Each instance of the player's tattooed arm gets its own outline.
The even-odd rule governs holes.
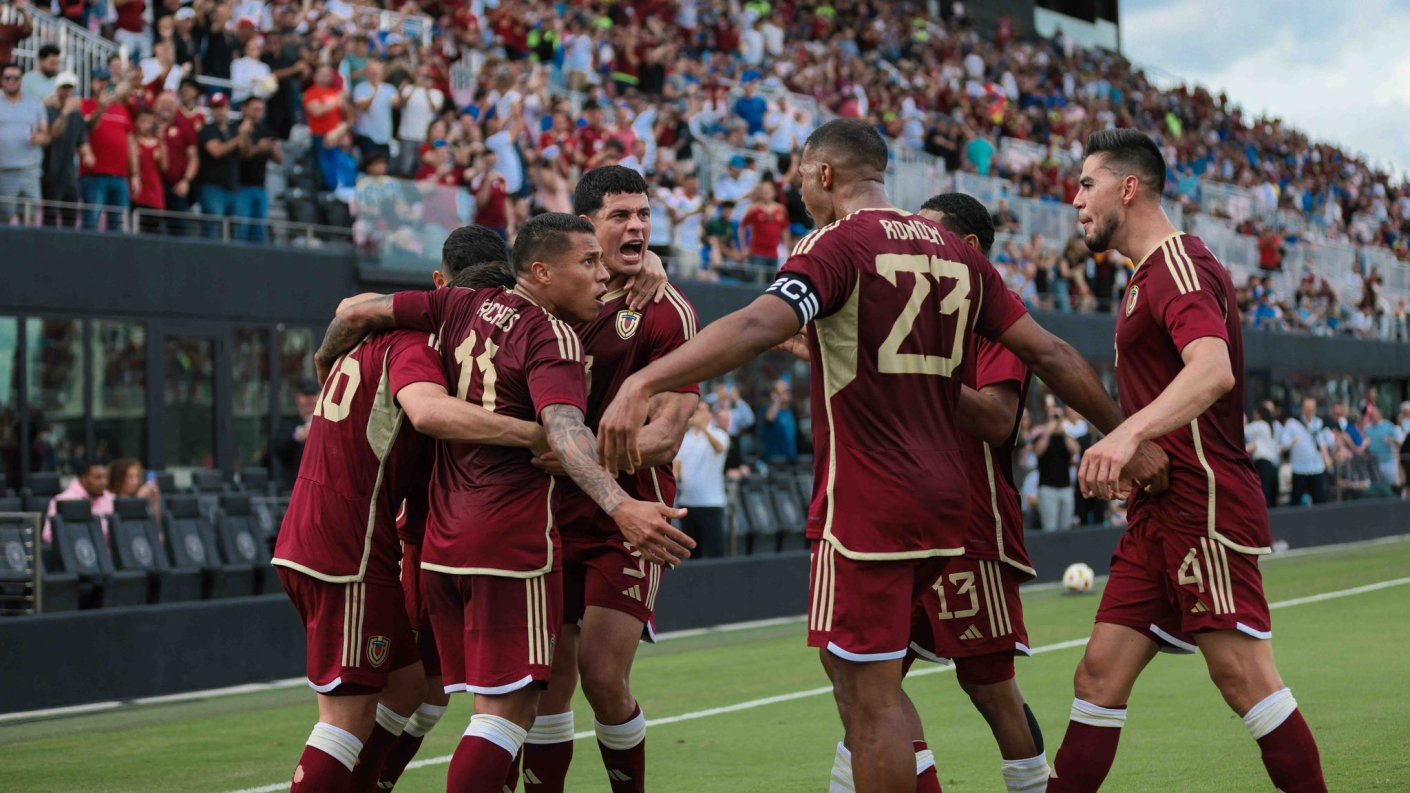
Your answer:
[[[362,300],[344,301],[339,307],[337,314],[325,333],[325,338],[315,354],[315,358],[320,382],[325,381],[333,364],[367,334],[395,327],[392,295],[371,295]]]
[[[595,439],[590,429],[585,425],[582,411],[572,406],[559,404],[546,407],[542,413],[542,419],[551,449],[556,455],[563,469],[585,493],[606,512],[610,513],[628,497],[614,478],[599,465]]]
[[[614,521],[626,539],[638,548],[649,561],[674,567],[690,555],[689,549],[695,546],[694,541],[671,525],[668,520],[685,516],[685,510],[637,500],[628,496],[612,476],[600,466],[593,434],[584,424],[582,410],[566,405],[553,405],[543,409],[542,417],[550,446],[558,456],[565,471]]]

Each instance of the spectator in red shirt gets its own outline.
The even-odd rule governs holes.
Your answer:
[[[760,276],[766,280],[774,274],[778,267],[779,246],[788,242],[789,219],[785,207],[776,201],[776,190],[773,182],[763,182],[756,188],[754,201],[740,224],[741,246],[748,251],[750,263]]]
[[[107,229],[121,230],[125,213],[131,204],[131,193],[141,191],[138,182],[137,151],[132,117],[127,106],[128,90],[126,83],[113,87],[109,71],[100,68],[93,72],[91,97],[83,102],[81,111],[89,129],[89,140],[80,150],[80,191],[83,203],[95,207],[85,211],[85,227],[96,230],[99,226],[100,206],[114,207],[107,215]]]
[[[29,37],[34,32],[29,0],[14,0],[13,5],[0,6],[0,63],[8,63],[13,61],[13,53],[17,43]]]
[[[307,118],[316,151],[321,150],[323,139],[346,121],[346,101],[343,90],[334,84],[334,71],[331,65],[325,63],[319,65],[314,73],[314,84],[305,90],[303,100]]]
[[[475,173],[469,185],[475,194],[476,204],[475,223],[491,229],[508,242],[510,231],[509,195],[504,177],[493,170],[496,158],[493,153],[486,152],[479,157],[477,163],[473,166]]]
[[[147,5],[145,0],[113,0],[117,18],[115,25],[114,38],[119,45],[126,45],[129,50],[129,57],[133,62],[137,62],[151,54],[151,40],[146,28],[144,15]]]
[[[1260,268],[1265,271],[1278,271],[1282,270],[1283,248],[1283,242],[1277,231],[1268,227],[1260,237],[1258,243]]]
[[[161,127],[160,134],[165,150],[165,159],[162,175],[165,208],[170,212],[187,212],[190,208],[193,188],[199,165],[198,144],[200,127],[204,122],[203,116],[196,112],[194,119],[179,108],[176,96],[165,92],[157,98],[154,109]],[[169,218],[167,224],[168,232],[182,236],[185,232],[184,220]]]
[[[137,177],[134,181],[132,201],[136,207],[160,211],[166,210],[163,174],[166,168],[166,148],[160,132],[157,116],[153,111],[144,109],[138,113],[136,120]],[[161,225],[160,216],[142,216],[139,228],[144,233],[156,233]]]

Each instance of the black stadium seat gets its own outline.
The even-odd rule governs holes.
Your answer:
[[[750,554],[772,553],[777,551],[780,528],[775,510],[766,485],[757,481],[749,481],[742,484],[740,491],[740,512],[741,524],[747,527],[747,547]]]
[[[271,562],[271,550],[264,538],[264,534],[253,511],[250,498],[247,494],[228,494],[220,497],[220,509],[217,522],[217,537],[223,555],[227,562],[251,565],[255,572],[254,593],[275,593],[284,591]]]
[[[253,591],[254,569],[250,565],[228,564],[223,561],[216,541],[214,527],[201,510],[196,497],[192,495],[169,496],[165,501],[166,538],[172,562],[179,567],[197,567],[203,571],[202,596],[206,598],[223,598],[247,595]]]
[[[174,495],[178,494],[178,490],[176,486],[174,474],[164,471],[155,471],[157,487],[163,495]]]
[[[248,467],[241,470],[239,474],[239,485],[243,491],[253,497],[262,496],[269,494],[270,476],[268,469],[260,467]]]
[[[795,487],[804,505],[805,511],[810,508],[813,499],[814,479],[813,470],[812,466],[803,466],[796,471],[794,477]]]
[[[199,600],[202,594],[202,571],[198,566],[173,567],[161,542],[159,530],[151,517],[149,503],[144,499],[116,499],[115,513],[109,518],[116,563],[119,569],[142,571],[148,576],[148,601],[153,603]]]
[[[140,571],[116,570],[105,538],[100,520],[91,513],[91,502],[84,500],[67,500],[58,502],[57,512],[51,520],[54,541],[63,570],[77,575],[80,583],[80,607],[104,607],[141,605],[146,602],[146,574]]]
[[[26,479],[26,485],[21,491],[23,502],[24,510],[28,512],[47,512],[50,501],[63,490],[58,474],[50,472],[31,472]]]
[[[43,570],[40,540],[43,518],[32,513],[22,514],[7,508],[0,515],[0,599],[6,608],[12,612],[32,607],[31,598],[37,599],[40,613],[74,610],[78,608],[79,583],[76,574],[64,572],[50,572]],[[34,591],[35,566],[41,566],[39,573],[40,591]]]
[[[786,481],[771,485],[770,491],[780,530],[780,538],[779,551],[801,550],[807,550],[809,546],[805,535],[807,518],[807,512],[794,487],[794,482],[791,477]]]

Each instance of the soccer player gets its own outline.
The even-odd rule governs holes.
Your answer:
[[[358,787],[374,783],[378,759],[422,699],[426,684],[399,581],[400,552],[393,511],[417,483],[410,476],[421,433],[441,438],[544,447],[543,429],[534,422],[496,415],[448,395],[434,336],[408,331],[368,336],[334,362],[334,374],[326,379],[312,421],[309,440],[272,559],[286,590],[305,623],[308,636],[308,681],[318,694],[319,718],[293,776],[292,790],[306,793],[349,790],[359,756],[364,762]],[[406,418],[418,432],[403,429]]]
[[[637,454],[636,441],[652,395],[727,373],[809,326],[817,486],[807,528],[813,547],[809,645],[820,648],[853,747],[855,788],[863,793],[917,789],[918,770],[901,683],[914,601],[936,580],[946,558],[962,554],[969,496],[965,457],[955,410],[970,332],[1001,341],[1099,427],[1113,430],[1123,417],[1080,354],[1041,329],[1007,290],[991,264],[941,225],[890,206],[885,193],[886,143],[872,127],[856,120],[834,120],[811,133],[800,156],[803,200],[820,228],[797,243],[778,280],[750,305],[711,324],[680,348],[627,379],[599,423],[603,459]],[[1153,446],[1141,446],[1126,474],[1132,480],[1157,482],[1164,460]],[[939,789],[933,766],[925,768],[931,790]]]
[[[564,541],[564,624],[555,653],[553,677],[540,703],[539,714],[525,744],[523,770],[527,790],[537,793],[562,793],[574,747],[571,702],[579,676],[593,712],[600,753],[614,793],[645,791],[645,717],[630,688],[630,672],[640,640],[653,641],[653,611],[663,576],[662,565],[644,559],[598,506],[576,487],[566,486],[558,520]],[[592,222],[610,275],[604,307],[591,323],[572,323],[587,353],[589,386],[587,424],[592,428],[627,376],[673,350],[692,337],[698,322],[693,307],[679,291],[667,285],[664,302],[635,311],[627,307],[624,285],[643,267],[652,228],[646,184],[640,174],[626,167],[610,166],[585,172],[574,191],[574,212]],[[698,400],[698,385],[692,384],[652,398],[650,419],[642,438],[642,460],[618,479],[623,489],[634,497],[674,505],[675,481],[671,465]],[[540,459],[552,472],[561,473],[551,459]]]
[[[1034,576],[1024,545],[1021,504],[1012,477],[1012,445],[1024,410],[1031,375],[1019,359],[1001,346],[976,335],[972,347],[974,366],[968,368],[959,408],[970,472],[970,516],[964,556],[951,559],[931,589],[923,593],[914,617],[911,648],[903,667],[907,669],[915,658],[954,663],[959,683],[991,727],[1003,759],[1002,775],[1009,793],[1044,791],[1049,773],[1041,732],[1016,683],[1013,657],[1029,653],[1018,586]],[[933,196],[917,214],[939,223],[987,257],[995,233],[989,212],[970,195],[953,193]],[[831,774],[830,793],[849,793],[854,790],[850,749],[840,741]],[[918,714],[913,716],[912,741],[923,754],[928,749]],[[934,761],[922,754],[921,765]]]
[[[1098,790],[1112,765],[1134,681],[1159,650],[1201,652],[1215,685],[1258,742],[1270,779],[1284,793],[1326,790],[1316,742],[1274,663],[1270,614],[1258,566],[1258,556],[1270,552],[1271,536],[1259,478],[1243,443],[1241,412],[1244,402],[1242,332],[1230,275],[1199,238],[1177,232],[1161,208],[1166,164],[1156,143],[1137,130],[1100,131],[1090,137],[1074,204],[1087,246],[1095,252],[1117,249],[1139,262],[1118,311],[1116,342],[1118,390],[1130,417],[1084,454],[1078,477],[1086,495],[1106,499],[1121,488],[1119,471],[1139,443],[1155,440],[1171,458],[1169,490],[1156,496],[1136,491],[1128,509],[1130,525],[1117,546],[1091,638],[1076,672],[1071,718],[1048,789],[1053,793]]]
[[[434,451],[429,439],[419,436],[421,443],[410,457],[414,466],[409,490],[396,523],[402,550],[401,581],[407,612],[426,677],[422,698],[413,711],[396,709],[396,703],[384,696],[377,709],[377,725],[363,751],[348,790],[352,793],[365,790],[391,790],[419,749],[424,738],[444,714],[449,701],[442,684],[434,633],[420,588],[420,555],[426,512],[426,497]],[[472,288],[513,287],[514,280],[509,268],[510,250],[501,237],[490,228],[472,224],[451,231],[442,247],[441,267],[431,275],[436,289],[449,285]]]
[[[470,793],[500,793],[534,718],[540,692],[547,682],[562,610],[562,550],[555,520],[555,479],[533,466],[529,452],[486,445],[441,442],[437,447],[422,561],[424,592],[436,630],[446,691],[474,692],[474,714],[449,768],[448,789]],[[591,321],[599,314],[608,277],[591,224],[576,216],[550,212],[532,219],[520,230],[513,250],[515,289],[445,290],[377,297],[342,306],[317,356],[324,363],[367,331],[399,326],[428,332],[439,329],[443,363],[458,397],[500,414],[544,423],[548,444],[566,472],[612,519],[648,560],[675,564],[689,555],[690,539],[666,522],[684,512],[630,498],[599,463],[592,434],[583,423],[587,392],[580,341],[563,320]]]

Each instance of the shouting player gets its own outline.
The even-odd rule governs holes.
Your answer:
[[[402,584],[407,610],[426,677],[424,697],[413,712],[397,710],[385,695],[377,710],[377,723],[348,791],[355,793],[365,790],[391,790],[420,747],[425,735],[439,722],[449,702],[441,680],[438,650],[420,584],[420,557],[425,525],[426,499],[434,450],[426,438],[412,456],[415,467],[408,494],[396,523],[402,548]],[[504,240],[490,228],[472,224],[451,231],[442,247],[441,268],[431,274],[434,287],[456,286],[472,288],[513,287],[514,279],[509,267],[510,252]],[[505,438],[514,438],[508,429],[522,424],[541,434],[539,426],[507,417],[496,417],[507,423]],[[390,744],[378,763],[375,744]],[[365,782],[370,771],[375,788]]]
[[[541,690],[548,680],[562,611],[562,549],[554,517],[557,502],[553,478],[533,466],[527,451],[479,444],[438,443],[422,559],[424,591],[436,630],[446,691],[474,692],[474,714],[450,764],[448,788],[467,793],[500,793],[533,720]],[[563,320],[592,321],[600,311],[608,275],[591,224],[576,216],[551,213],[532,218],[520,231],[513,250],[515,289],[445,290],[373,298],[342,306],[318,354],[325,361],[366,331],[397,326],[440,334],[443,363],[458,397],[504,415],[543,422],[548,443],[565,471],[651,560],[675,562],[689,556],[690,539],[665,522],[683,512],[630,498],[599,463],[592,433],[585,427],[586,387],[580,341]]]
[[[308,634],[308,680],[318,694],[319,718],[293,776],[292,790],[308,793],[366,788],[374,783],[381,756],[422,700],[426,684],[399,581],[400,552],[393,510],[419,482],[408,474],[420,449],[418,431],[438,438],[544,447],[542,428],[532,422],[496,415],[448,395],[434,336],[425,333],[395,332],[369,336],[333,363],[333,375],[326,379],[313,416],[309,439],[287,513],[278,536],[273,559],[286,590],[304,620]],[[363,764],[354,787],[352,776],[360,757]],[[418,432],[402,429],[405,416]],[[471,269],[461,274],[471,281],[477,274]]]
[[[930,790],[939,790],[934,768],[909,738],[911,713],[902,691],[902,662],[910,645],[912,604],[936,580],[947,558],[962,554],[969,495],[962,436],[955,415],[970,330],[1002,342],[1102,429],[1114,429],[1123,416],[1077,351],[1042,330],[1006,288],[991,264],[941,225],[890,206],[883,185],[889,150],[877,131],[861,121],[834,120],[813,131],[802,149],[800,171],[804,203],[820,228],[799,242],[775,283],[750,305],[717,321],[674,352],[627,379],[599,423],[603,458],[636,453],[636,441],[652,395],[727,373],[809,326],[817,484],[807,527],[813,550],[809,640],[832,679],[853,752],[856,789],[862,793],[916,789],[921,764]],[[1142,481],[1158,479],[1164,462],[1159,450],[1143,445],[1127,474]]]
[[[1274,663],[1270,614],[1257,559],[1270,551],[1271,535],[1259,477],[1243,443],[1244,365],[1240,322],[1230,275],[1199,238],[1177,232],[1160,206],[1167,165],[1156,143],[1136,130],[1107,130],[1091,135],[1074,204],[1087,246],[1095,252],[1117,249],[1139,262],[1117,313],[1117,388],[1129,418],[1084,454],[1078,475],[1085,494],[1106,500],[1120,488],[1120,471],[1140,442],[1156,441],[1171,458],[1169,490],[1157,496],[1136,492],[1128,510],[1130,525],[1117,547],[1091,639],[1076,673],[1071,719],[1048,791],[1097,791],[1112,765],[1134,682],[1159,650],[1201,652],[1215,685],[1258,742],[1270,779],[1284,793],[1325,790],[1316,741]]]
[[[932,588],[924,593],[914,615],[911,649],[904,667],[917,658],[954,663],[958,682],[991,727],[1003,759],[1002,775],[1009,793],[1035,793],[1045,789],[1049,771],[1040,730],[1014,679],[1014,655],[1029,653],[1018,585],[1034,576],[1024,545],[1021,503],[1011,475],[1013,443],[1023,412],[1031,376],[1020,360],[1001,346],[975,335],[972,348],[974,365],[966,370],[967,388],[963,389],[959,407],[971,475],[969,527],[964,556],[950,560]],[[969,195],[953,193],[934,196],[925,203],[918,215],[936,221],[987,256],[995,234],[989,211]],[[830,793],[850,793],[855,789],[847,741],[839,743],[831,774]],[[924,745],[924,730],[916,713],[911,736],[917,747]],[[921,766],[933,762],[922,755]]]
[[[564,624],[555,653],[553,678],[540,703],[539,715],[525,743],[523,769],[526,790],[532,793],[562,793],[574,748],[571,702],[579,675],[594,716],[599,749],[613,793],[645,791],[645,717],[630,688],[630,672],[640,640],[653,640],[653,609],[663,575],[662,565],[646,559],[620,533],[610,518],[585,494],[570,485],[565,488],[559,522],[564,544]],[[673,286],[665,287],[665,301],[636,311],[627,306],[625,285],[643,266],[652,229],[646,182],[630,168],[611,166],[584,172],[574,193],[574,212],[593,223],[610,277],[604,307],[593,322],[572,324],[584,346],[588,368],[588,427],[595,430],[599,417],[627,376],[680,346],[694,334],[697,320],[693,307]],[[637,498],[674,505],[675,482],[671,465],[698,400],[698,386],[690,383],[676,392],[653,396],[650,419],[641,439],[642,460],[618,480],[625,491]],[[560,473],[552,459],[541,459],[550,471]]]

